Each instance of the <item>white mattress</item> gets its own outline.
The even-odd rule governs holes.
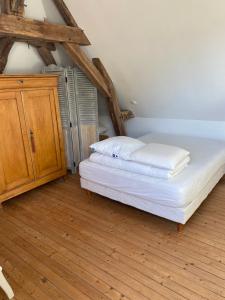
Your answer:
[[[80,165],[80,174],[84,181],[89,181],[100,186],[108,188],[113,191],[127,194],[144,200],[145,204],[149,202],[153,203],[170,208],[185,208],[191,205],[192,201],[202,202],[223,175],[225,168],[225,143],[221,141],[212,140],[195,137],[180,136],[155,133],[145,136],[139,139],[145,142],[150,142],[163,143],[182,147],[190,151],[191,155],[191,161],[189,165],[181,174],[170,180],[153,178],[148,176],[140,175],[125,171],[107,167],[88,161],[90,160],[83,161]],[[132,206],[140,207],[137,204]],[[148,210],[143,208],[143,210]]]
[[[168,179],[178,175],[180,173],[185,169],[190,161],[190,157],[185,158],[182,163],[181,163],[177,166],[175,170],[166,169],[154,167],[150,165],[145,165],[141,163],[137,163],[133,161],[131,161],[110,157],[96,152],[91,154],[89,158],[90,161],[105,166],[109,167],[113,166],[113,168],[122,170],[134,173],[152,177]]]

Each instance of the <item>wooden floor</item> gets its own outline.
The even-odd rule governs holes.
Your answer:
[[[67,179],[54,182],[18,197],[5,203],[0,218],[0,263],[15,292],[15,300],[65,300],[110,299],[114,300],[181,299],[225,299],[225,181],[221,181],[209,197],[195,214],[186,226],[182,234],[178,234],[174,223],[123,205],[99,196],[95,195],[90,199],[85,192],[79,188],[79,178],[75,176]],[[0,299],[7,299],[0,290]]]

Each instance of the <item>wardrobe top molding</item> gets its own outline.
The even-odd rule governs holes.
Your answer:
[[[0,75],[0,90],[17,89],[36,88],[40,88],[49,87],[56,88],[58,84],[58,75],[56,74],[52,75],[32,74],[34,75]]]
[[[0,74],[0,79],[4,79],[19,78],[52,78],[50,77],[55,78],[59,77],[59,75],[55,74],[46,74],[48,75],[44,74]]]

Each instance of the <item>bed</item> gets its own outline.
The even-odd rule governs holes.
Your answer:
[[[151,133],[140,138],[140,140],[146,143],[159,143],[177,146],[189,150],[191,154],[191,161],[182,173],[173,178],[168,180],[151,177],[113,168],[102,165],[86,160],[80,164],[81,187],[87,190],[142,210],[178,223],[179,224],[185,224],[192,215],[206,198],[225,173],[225,142],[221,141],[196,137],[185,136],[157,133]]]

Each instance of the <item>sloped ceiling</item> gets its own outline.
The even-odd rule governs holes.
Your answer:
[[[103,0],[65,0],[80,27],[84,29],[93,45],[87,50],[90,54],[101,58],[111,75],[117,87],[123,107],[133,107],[138,117],[173,118],[190,119],[225,120],[225,0]],[[136,101],[136,106],[130,103]]]

